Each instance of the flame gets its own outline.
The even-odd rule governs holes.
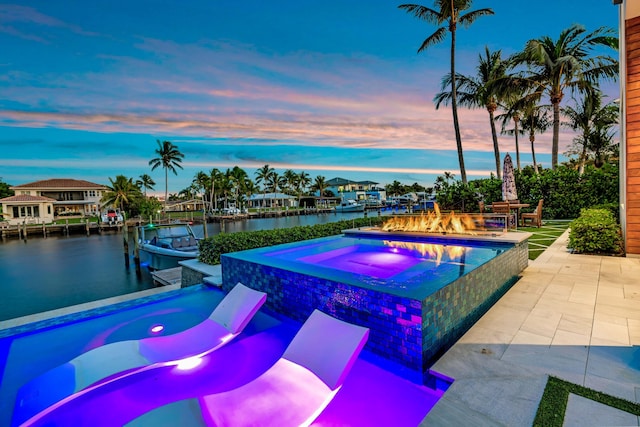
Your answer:
[[[468,234],[475,235],[477,219],[467,214],[460,214],[456,215],[453,211],[443,216],[441,213],[438,205],[434,203],[434,210],[419,216],[395,217],[391,218],[383,224],[382,231],[408,231],[438,233],[445,233]],[[478,224],[481,228],[484,224]]]
[[[436,265],[440,265],[443,255],[446,253],[451,260],[461,257],[465,252],[469,248],[461,246],[447,246],[440,244],[417,243],[413,242],[393,241],[386,241],[385,239],[384,244],[393,248],[397,248],[406,249],[419,252],[424,257],[428,257],[435,260]]]

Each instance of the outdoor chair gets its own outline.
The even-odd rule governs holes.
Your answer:
[[[528,221],[533,225],[536,225],[539,229],[542,224],[542,213],[543,199],[540,199],[537,206],[532,213],[521,213],[521,219],[524,227]]]
[[[507,228],[512,228],[516,226],[516,219],[514,215],[511,210],[510,203],[507,201],[503,201],[499,202],[492,202],[492,210],[494,214],[506,215],[506,224]]]
[[[179,363],[182,359],[206,355],[225,345],[242,332],[246,326],[265,302],[267,295],[238,283],[219,303],[208,318],[193,327],[176,334],[110,343],[93,349],[76,357],[68,362],[46,372],[22,386],[18,392],[14,412],[14,420],[18,414],[18,421],[24,421],[71,396],[85,389],[89,390],[111,381],[157,365],[162,366]]]
[[[156,408],[132,421],[128,426],[152,426],[157,427],[174,425],[176,416],[185,424],[219,426],[309,426],[323,411],[340,389],[368,338],[369,329],[339,320],[315,309],[297,333],[279,360],[264,373],[255,379],[237,388],[231,390],[176,402]]]

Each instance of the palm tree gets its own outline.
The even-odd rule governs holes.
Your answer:
[[[210,199],[212,203],[211,209],[212,207],[213,212],[217,211],[217,198],[216,189],[218,184],[220,180],[223,175],[221,171],[217,168],[213,168],[209,173],[210,183]]]
[[[109,177],[110,185],[107,186],[107,190],[103,195],[100,201],[103,206],[111,206],[118,207],[123,213],[126,206],[133,202],[137,198],[139,198],[142,194],[139,187],[134,183],[132,178],[128,178],[122,175],[117,175],[115,181]]]
[[[298,175],[296,181],[296,192],[298,196],[298,208],[300,208],[300,203],[302,194],[304,194],[305,190],[311,183],[311,178],[306,172],[302,171]]]
[[[497,120],[501,121],[501,134],[514,135],[515,143],[517,170],[521,171],[519,136],[525,133],[519,126],[522,114],[522,102],[524,98],[525,89],[517,86],[518,85],[509,85],[503,89],[503,98],[502,106],[506,112],[495,117]],[[513,120],[513,129],[506,129],[508,122]],[[505,79],[511,80],[513,76],[509,76]]]
[[[536,161],[535,150],[535,138],[536,134],[542,134],[548,129],[551,123],[548,112],[549,110],[548,106],[540,106],[532,102],[525,105],[523,109],[523,116],[521,122],[523,131],[528,132],[531,146],[532,158],[534,170],[537,175],[539,172],[538,165]]]
[[[252,195],[260,191],[257,185],[247,176],[246,176],[244,181],[244,185],[242,187],[244,191],[244,197],[246,198],[247,202],[250,200]]]
[[[292,194],[295,192],[296,185],[298,178],[298,174],[296,174],[293,170],[289,169],[287,169],[283,174],[283,175],[285,182],[285,188],[286,188],[285,192]]]
[[[157,139],[158,148],[154,151],[159,157],[153,159],[149,161],[149,165],[152,166],[152,171],[161,166],[165,171],[165,201],[164,205],[165,209],[168,196],[168,170],[171,170],[176,176],[177,174],[176,167],[183,169],[180,164],[185,155],[179,151],[177,146],[166,140],[161,142]]]
[[[585,35],[586,30],[580,25],[576,24],[562,31],[556,42],[548,36],[528,41],[523,52],[514,56],[518,62],[528,65],[531,73],[528,77],[537,84],[541,85],[543,91],[548,94],[553,110],[552,168],[556,169],[558,162],[559,130],[560,124],[560,104],[563,98],[565,89],[579,89],[589,83],[596,85],[600,79],[616,79],[618,72],[618,63],[615,58],[603,55],[589,56],[596,46],[604,46],[617,49],[618,41],[613,30],[603,27]]]
[[[244,188],[246,181],[248,177],[247,173],[243,169],[238,166],[234,166],[232,170],[229,173],[229,178],[232,189],[234,195],[234,199],[236,203],[236,207],[241,207],[240,199],[240,195],[244,194],[245,189]]]
[[[326,180],[324,176],[318,175],[315,179],[312,187],[314,190],[319,192],[320,202],[322,202],[323,193],[327,187]]]
[[[265,164],[264,166],[255,171],[256,179],[256,184],[261,184],[262,182],[263,194],[262,207],[264,207],[267,189],[268,181],[270,176],[275,170],[268,165],[269,164]]]
[[[386,186],[386,192],[391,195],[396,196],[398,196],[404,193],[404,187],[399,181],[395,180],[392,182],[393,183]]]
[[[403,4],[397,7],[406,11],[417,18],[438,26],[437,30],[425,39],[417,52],[419,53],[431,46],[444,40],[447,29],[451,34],[450,65],[452,104],[453,121],[462,181],[466,184],[467,182],[457,110],[457,96],[455,62],[455,53],[456,31],[458,24],[468,28],[479,16],[495,14],[492,9],[487,8],[460,14],[472,7],[472,0],[435,0],[437,10],[416,4]]]
[[[580,175],[583,174],[587,156],[587,152],[590,147],[596,141],[600,141],[595,144],[597,147],[603,141],[607,139],[607,131],[613,124],[617,123],[618,113],[619,110],[617,105],[610,103],[602,107],[602,94],[598,89],[589,86],[585,90],[581,99],[577,101],[575,108],[571,106],[567,106],[561,109],[564,116],[568,118],[568,121],[561,123],[573,130],[579,132],[573,141],[574,145],[571,152],[579,154],[578,167]]]
[[[201,200],[204,208],[205,204],[205,196],[209,187],[211,186],[210,177],[209,175],[202,171],[199,171],[195,176],[192,182],[192,184],[196,186],[197,192],[201,194]]]
[[[282,177],[274,170],[273,169],[267,178],[266,184],[272,193],[277,193],[278,191],[279,186],[280,188],[280,184],[284,182]]]
[[[191,200],[195,198],[199,189],[199,185],[193,182],[189,185],[189,186],[181,190],[178,194],[178,200],[185,201]]]
[[[218,182],[218,184],[220,191],[224,196],[224,205],[223,203],[224,208],[230,207],[228,205],[229,194],[233,191],[233,187],[231,175],[231,170],[227,169],[221,176]]]
[[[147,196],[147,189],[149,189],[153,190],[156,184],[155,182],[150,175],[146,174],[142,174],[136,182],[136,184],[139,188],[144,189],[144,193],[145,199]]]
[[[499,103],[505,97],[501,89],[502,85],[496,84],[506,78],[506,71],[509,64],[501,58],[501,51],[491,52],[486,46],[484,56],[480,55],[476,76],[467,76],[459,74],[455,79],[459,81],[458,94],[460,105],[472,108],[484,108],[488,111],[494,150],[497,178],[501,180],[501,161],[494,116]],[[446,75],[442,81],[442,92],[438,93],[434,99],[437,110],[443,102],[446,106],[453,99],[452,92],[444,90],[451,85],[451,75]]]
[[[613,145],[613,140],[614,132],[612,129],[614,123],[608,123],[604,120],[595,123],[595,129],[589,134],[588,149],[594,153],[594,166],[598,168],[602,167],[606,157],[611,154],[615,154],[619,149],[619,145]]]

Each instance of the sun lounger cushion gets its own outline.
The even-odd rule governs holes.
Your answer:
[[[338,320],[316,309],[304,324],[301,332],[297,334],[287,348],[283,357],[305,367],[313,372],[327,384],[332,390],[341,385],[346,375],[366,342],[369,333],[369,329]],[[328,335],[327,340],[322,338]]]
[[[228,294],[229,298],[225,298],[214,310],[208,318],[224,326],[233,334],[235,334],[242,330],[251,319],[266,300],[266,294],[249,288],[239,282]]]

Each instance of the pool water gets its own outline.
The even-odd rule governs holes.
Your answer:
[[[346,283],[361,284],[374,283],[368,278],[383,279],[386,287],[400,289],[415,289],[428,283],[429,288],[436,289],[451,282],[459,277],[492,259],[505,249],[499,246],[473,246],[469,245],[416,242],[398,240],[348,237],[344,236],[336,236],[316,241],[295,243],[278,250],[267,249],[263,253],[266,258],[274,258],[287,262],[291,265],[298,264],[297,268],[318,274],[318,267],[324,270],[326,276],[345,278],[344,272],[352,274]]]
[[[157,368],[132,375],[96,388],[55,409],[35,425],[79,425],[106,426],[123,425],[150,410],[175,401],[231,389],[252,380],[268,369],[280,356],[301,324],[262,309],[241,335],[229,344],[205,357],[202,364],[192,370],[178,371],[174,366]],[[175,333],[195,325],[205,319],[224,295],[221,291],[203,286],[194,287],[168,293],[164,298],[155,300],[141,299],[138,304],[106,314],[74,316],[61,319],[53,326],[13,335],[8,330],[0,341],[0,425],[17,425],[33,415],[13,411],[16,395],[21,385],[49,370],[94,347],[112,342],[151,336],[154,326],[163,325],[165,334]],[[417,425],[444,393],[444,389],[421,387],[402,378],[393,371],[399,367],[364,350],[339,394],[318,419],[318,423],[357,425]],[[179,414],[169,414],[169,424],[178,420]]]

